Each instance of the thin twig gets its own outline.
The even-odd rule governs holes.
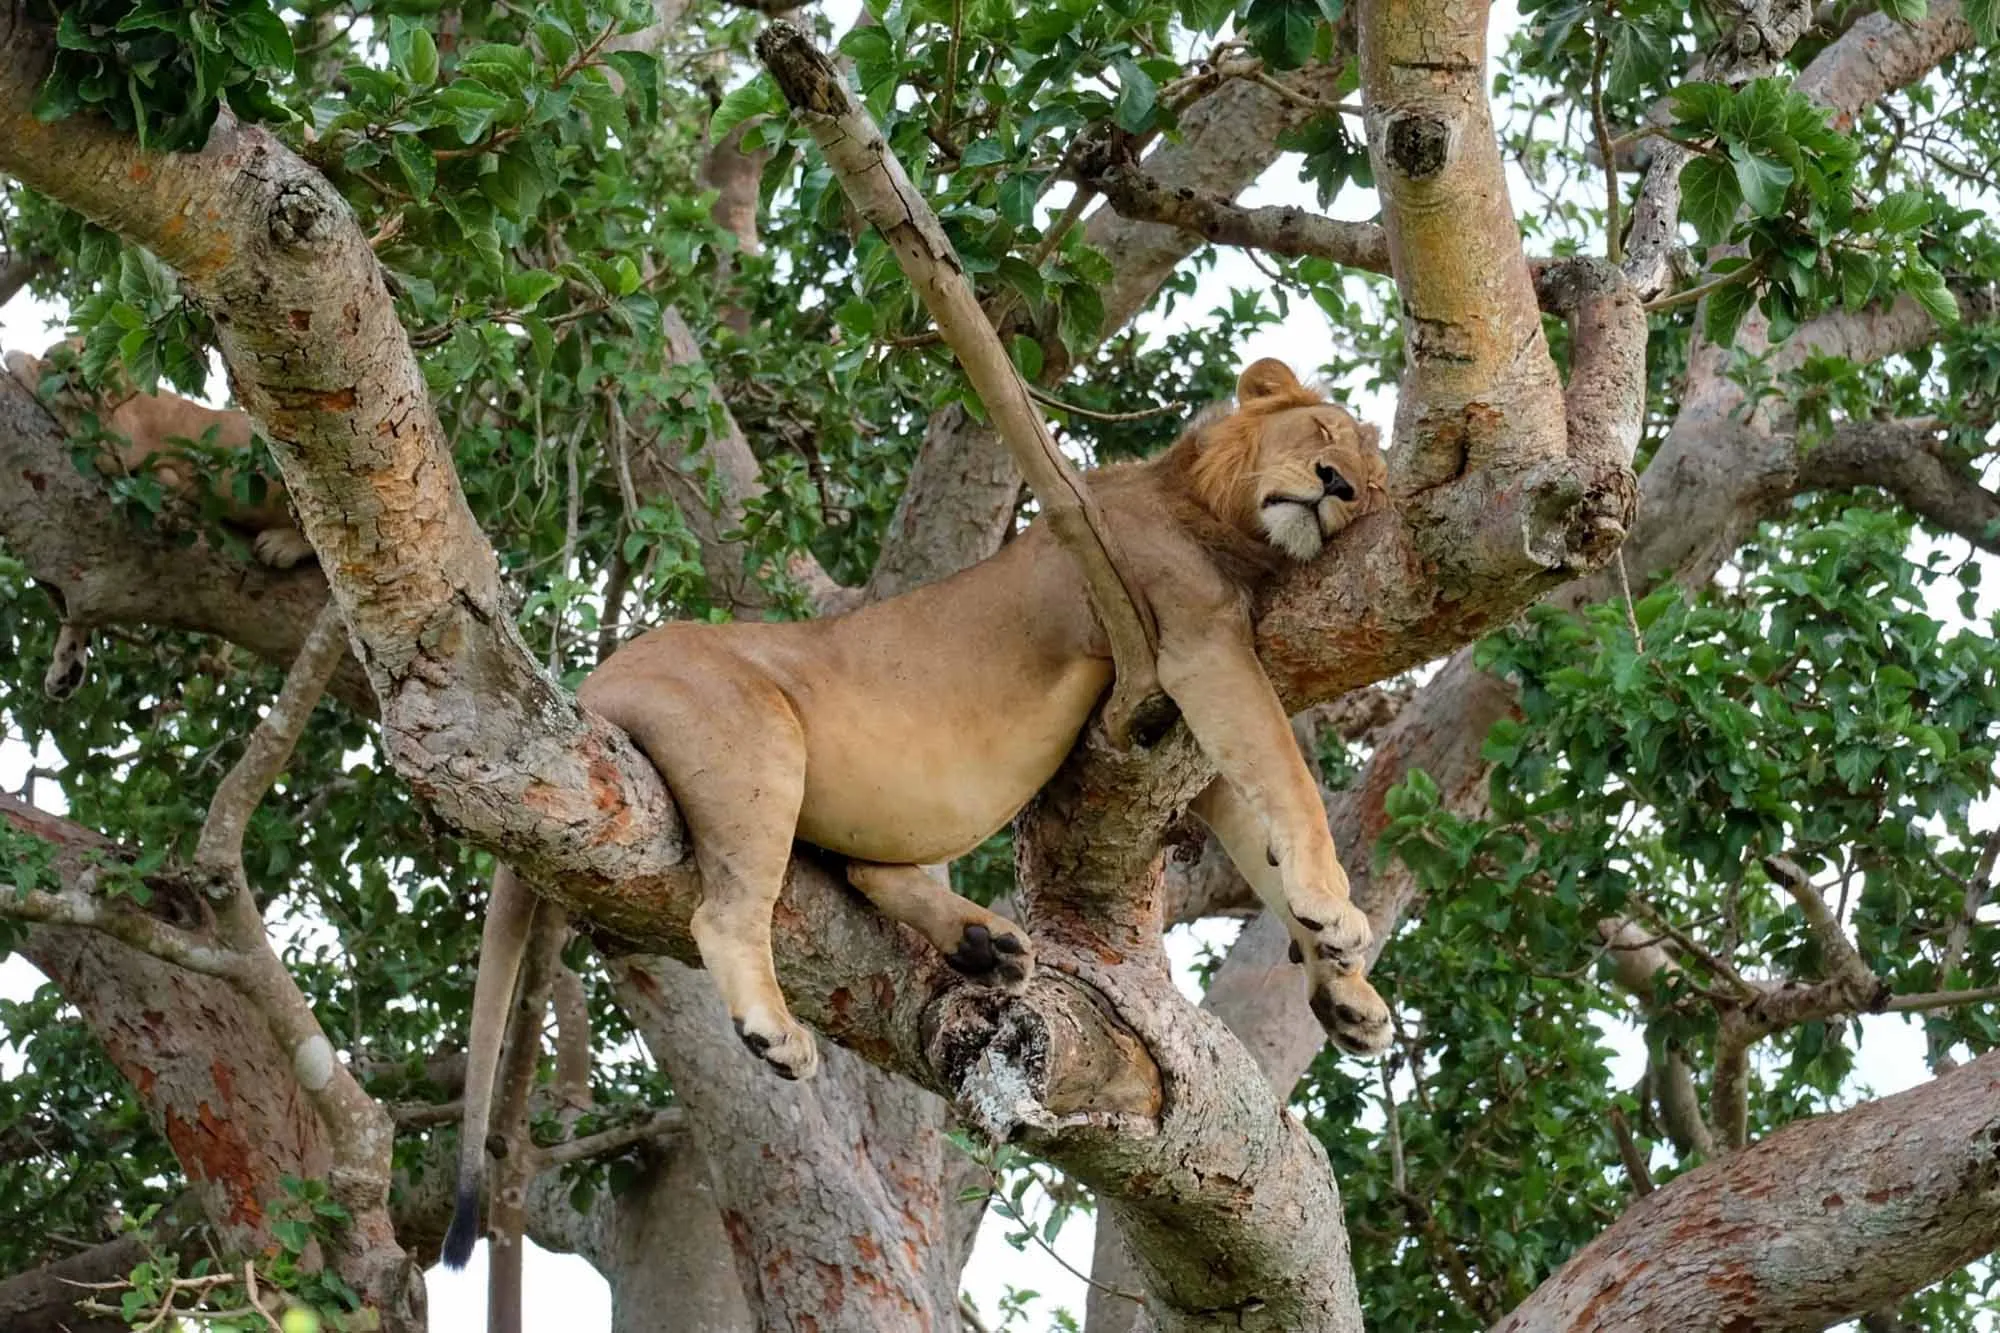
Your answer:
[[[1642,1198],[1653,1192],[1655,1187],[1645,1158],[1638,1146],[1621,1108],[1612,1106],[1609,1113],[1611,1126],[1620,1156],[1637,1195]]]
[[[1385,1063],[1380,1069],[1379,1074],[1384,1099],[1386,1136],[1389,1150],[1393,1189],[1399,1196],[1407,1191],[1407,1173],[1404,1146],[1400,1127],[1398,1109],[1392,1086],[1392,1069]]]
[[[1109,1295],[1127,1300],[1143,1308],[1147,1306],[1147,1300],[1143,1293],[1135,1293],[1105,1284],[1078,1269],[1044,1240],[1035,1226],[1022,1216],[1002,1191],[995,1189],[991,1196],[991,1202],[999,1207],[1004,1215],[1021,1227],[1022,1231],[1046,1254],[1072,1275],[1093,1288]]]
[[[1253,81],[1271,90],[1287,101],[1313,109],[1357,117],[1364,115],[1362,107],[1352,104],[1326,101],[1293,89],[1273,77],[1260,67],[1247,76]]]
[[[1591,101],[1596,137],[1606,181],[1606,257],[1612,265],[1621,265],[1623,258],[1620,192],[1615,154],[1603,104],[1603,76],[1608,44],[1600,25],[1594,36],[1595,50],[1591,73]],[[1615,11],[1615,4],[1607,6],[1605,21],[1609,21]]]
[[[1755,277],[1763,270],[1761,262],[1746,265],[1724,276],[1706,283],[1658,298],[1644,304],[1643,309],[1648,313],[1656,313],[1699,301],[1704,297],[1718,290]]]
[[[2000,1000],[2000,986],[1966,990],[1916,993],[1892,996],[1884,1007],[1886,1012],[1920,1012]]]
[[[1176,399],[1154,407],[1121,413],[1103,412],[1084,408],[1067,402],[1034,385],[1028,385],[1030,397],[1054,410],[1096,421],[1115,423],[1135,421],[1186,410],[1186,404]]]

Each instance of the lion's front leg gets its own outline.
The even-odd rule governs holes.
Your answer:
[[[1320,937],[1299,921],[1291,909],[1282,876],[1269,860],[1261,820],[1226,779],[1219,777],[1192,803],[1191,810],[1213,831],[1236,866],[1263,902],[1285,922],[1292,936],[1292,961],[1304,963],[1308,975],[1310,1008],[1330,1039],[1342,1050],[1356,1055],[1375,1054],[1387,1048],[1392,1038],[1391,1017],[1387,1005],[1359,970],[1347,971],[1319,953]]]
[[[1207,634],[1163,641],[1159,664],[1160,682],[1180,708],[1200,745],[1255,823],[1238,834],[1247,847],[1261,833],[1265,862],[1276,869],[1281,901],[1270,903],[1305,932],[1305,951],[1346,973],[1360,970],[1372,935],[1366,918],[1350,901],[1347,878],[1337,859],[1318,788],[1304,762],[1278,699],[1254,654],[1246,621],[1241,627],[1219,625]]]

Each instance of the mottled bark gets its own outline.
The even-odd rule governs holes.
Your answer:
[[[704,1158],[743,1289],[762,1327],[834,1330],[949,1329],[954,1321],[958,1273],[941,1244],[950,1200],[942,1192],[944,1155],[957,1151],[944,1140],[941,1107],[904,1104],[886,1122],[874,1094],[900,1101],[911,1091],[842,1049],[829,1049],[821,1077],[807,1084],[782,1084],[743,1055],[710,979],[671,960],[625,960],[612,965],[620,1003],[674,1083]]]
[[[1168,187],[1131,161],[1086,162],[1079,167],[1079,178],[1100,192],[1123,217],[1169,225],[1218,244],[1256,249],[1285,256],[1316,256],[1368,271],[1387,273],[1391,267],[1386,232],[1377,224],[1334,220],[1295,206],[1244,207],[1221,195],[1188,187]]]
[[[329,1122],[322,1095],[335,1079],[346,1077],[330,1047],[299,1045],[283,1015],[274,1017],[266,969],[220,941],[207,944],[217,967],[200,972],[137,946],[149,922],[156,937],[208,940],[209,910],[191,888],[194,876],[160,878],[148,909],[128,908],[127,942],[89,925],[29,924],[19,950],[75,1005],[115,1066],[138,1091],[149,1117],[172,1148],[223,1252],[254,1256],[277,1244],[270,1228],[285,1197],[285,1177],[329,1179],[356,1216],[329,1260],[377,1310],[390,1333],[423,1327],[423,1285],[404,1255],[383,1212],[388,1184],[385,1140],[379,1182],[357,1179],[341,1147],[352,1126]],[[0,820],[49,846],[62,896],[93,901],[100,875],[91,858],[127,859],[118,846],[74,824],[0,796]]]
[[[2000,1056],[1991,1053],[1911,1091],[1786,1127],[1758,1144],[1680,1177],[1638,1202],[1511,1313],[1495,1333],[1580,1333],[1609,1328],[1742,1328],[1779,1333],[1820,1329],[1891,1303],[1994,1249],[2000,1238]]]
[[[1879,487],[1924,521],[1988,551],[2000,551],[2000,497],[1985,489],[1970,467],[1942,456],[1934,424],[1925,422],[1844,422],[1834,428],[1830,439],[1803,452],[1799,469],[1816,490]]]

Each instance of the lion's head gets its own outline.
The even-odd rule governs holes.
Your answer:
[[[1387,468],[1379,448],[1379,433],[1301,383],[1284,363],[1267,358],[1251,364],[1239,377],[1235,411],[1207,424],[1196,423],[1200,442],[1190,478],[1200,499],[1214,514],[1260,537],[1296,560],[1316,557],[1328,537],[1384,501]]]

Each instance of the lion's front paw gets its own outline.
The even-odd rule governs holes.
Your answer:
[[[1357,973],[1363,965],[1373,932],[1366,916],[1349,901],[1343,900],[1301,911],[1295,904],[1291,911],[1298,925],[1313,938],[1313,956],[1343,973]]]
[[[748,1049],[771,1066],[779,1075],[789,1080],[811,1079],[818,1071],[819,1059],[813,1037],[806,1028],[783,1014],[755,1014],[734,1020],[735,1030]]]
[[[1025,931],[1002,918],[995,917],[990,922],[966,924],[956,947],[946,954],[946,959],[953,968],[973,978],[1012,992],[1023,990],[1034,973],[1032,948]]]
[[[1310,996],[1311,1010],[1331,1041],[1345,1053],[1357,1055],[1374,1055],[1386,1050],[1393,1040],[1391,1018],[1387,1005],[1369,983],[1358,974],[1343,974],[1315,965]]]
[[[315,556],[314,550],[298,530],[288,527],[268,528],[257,533],[252,544],[253,551],[259,561],[269,567],[282,570],[291,568]]]

